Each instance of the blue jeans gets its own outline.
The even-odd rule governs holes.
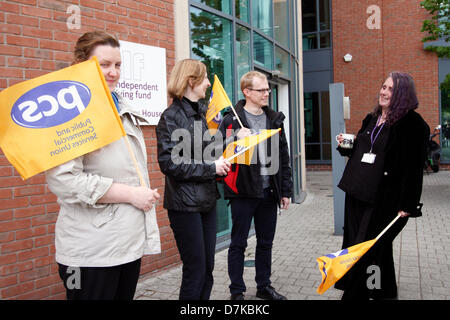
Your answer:
[[[264,190],[264,198],[235,198],[231,200],[232,221],[231,242],[228,253],[228,272],[231,282],[229,287],[231,294],[241,293],[246,291],[246,287],[243,279],[244,263],[244,255],[247,244],[247,239],[253,217],[254,221],[257,242],[255,256],[255,264],[256,272],[255,281],[259,290],[271,284],[270,277],[271,273],[272,247],[276,227],[277,215],[277,204],[275,200],[271,189]]]
[[[168,210],[168,215],[183,265],[182,270],[182,281],[179,296],[179,300],[208,300],[210,296],[213,284],[213,274],[216,239],[216,207],[208,212],[197,213]]]

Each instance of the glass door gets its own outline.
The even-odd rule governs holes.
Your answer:
[[[271,107],[274,111],[278,111],[278,86],[276,83],[269,81],[269,86],[271,90],[271,93],[269,99],[269,107]]]

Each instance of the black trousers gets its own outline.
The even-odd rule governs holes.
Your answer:
[[[393,257],[393,242],[396,237],[406,225],[408,218],[400,218],[396,222],[358,261],[335,285],[336,289],[344,290],[342,300],[393,299],[397,297],[397,289],[395,271],[395,267]],[[343,244],[342,248],[346,248],[365,241],[375,238],[381,230],[388,225],[391,219],[379,219],[384,212],[378,212],[376,206],[359,200],[349,195],[346,195],[345,206],[345,215]],[[374,274],[373,267],[376,267],[379,272],[379,287],[371,287],[367,283]]]
[[[116,266],[106,267],[70,267],[58,263],[59,270],[59,274],[65,286],[68,300],[133,300],[140,272],[141,258],[132,262]]]
[[[231,283],[229,287],[231,294],[241,293],[246,291],[246,287],[243,279],[244,265],[244,255],[247,244],[247,240],[252,220],[254,218],[255,229],[257,242],[255,256],[255,266],[256,272],[255,281],[259,290],[271,284],[270,280],[272,259],[272,246],[275,233],[277,217],[277,204],[270,189],[264,191],[264,198],[235,198],[231,200],[232,221],[231,242],[228,252],[228,272]]]
[[[183,265],[182,270],[182,279],[179,296],[179,300],[209,300],[213,284],[213,277],[214,261],[216,241],[216,208],[214,207],[211,211],[198,213],[168,210],[168,215]]]

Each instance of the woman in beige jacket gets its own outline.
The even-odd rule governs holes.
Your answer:
[[[56,258],[59,268],[59,273],[67,292],[67,299],[133,299],[140,271],[141,257],[145,254],[155,254],[160,252],[160,240],[154,205],[159,197],[157,190],[151,190],[148,177],[146,149],[142,132],[136,122],[143,119],[128,107],[121,97],[113,91],[120,77],[121,54],[118,40],[103,32],[87,32],[79,38],[76,45],[74,63],[78,63],[96,56],[114,100],[133,151],[146,184],[141,187],[137,172],[123,138],[104,147],[63,164],[46,172],[46,177],[50,190],[57,195],[60,208],[55,231]]]

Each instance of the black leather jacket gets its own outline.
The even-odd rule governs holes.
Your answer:
[[[196,105],[185,98],[182,100],[174,99],[172,104],[163,113],[156,128],[158,160],[161,171],[165,175],[164,208],[171,210],[194,212],[205,212],[211,210],[215,205],[219,194],[217,190],[215,165],[212,159],[204,159],[204,149],[213,142],[209,135],[205,114],[206,107],[200,104]]]

